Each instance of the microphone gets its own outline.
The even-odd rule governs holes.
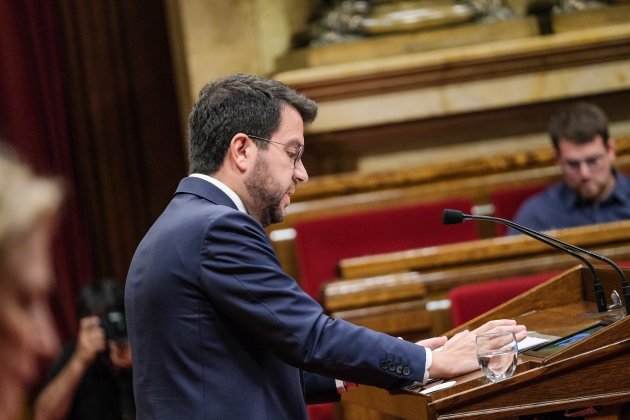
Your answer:
[[[548,245],[574,256],[584,263],[589,269],[592,275],[596,301],[598,312],[604,312],[607,310],[605,297],[602,284],[592,264],[579,253],[585,254],[611,265],[619,275],[621,279],[626,309],[626,314],[630,313],[630,286],[623,272],[618,265],[608,258],[592,252],[564,242],[552,237],[518,224],[509,220],[496,217],[466,214],[458,210],[448,209],[444,209],[443,214],[443,224],[456,224],[461,223],[465,220],[474,220],[489,221],[506,225],[515,229]]]

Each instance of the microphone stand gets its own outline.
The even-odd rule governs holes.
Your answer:
[[[445,209],[444,214],[445,224],[447,221],[447,217],[454,217],[448,223],[455,223],[454,218],[458,218],[460,222],[467,219],[495,222],[501,223],[511,227],[529,236],[539,240],[555,248],[566,252],[582,261],[589,269],[592,276],[597,308],[598,312],[607,312],[606,301],[603,286],[592,263],[577,252],[591,253],[531,229],[508,220],[496,217],[479,215],[471,215],[455,210],[451,210]],[[626,308],[630,300],[626,299]],[[625,296],[625,282],[624,284],[624,298]],[[623,279],[625,278],[622,273]]]
[[[621,269],[614,261],[607,257],[581,248],[559,240],[550,236],[546,235],[510,221],[506,219],[496,218],[501,220],[509,226],[518,230],[516,226],[519,226],[529,233],[535,232],[537,234],[559,244],[561,244],[569,249],[577,252],[581,252],[606,263],[612,267],[616,272],[621,280],[625,306],[626,314],[630,314],[630,283]],[[477,217],[488,217],[486,216],[474,216]]]

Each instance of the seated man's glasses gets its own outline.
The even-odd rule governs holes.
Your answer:
[[[593,170],[600,167],[605,155],[603,154],[599,154],[597,155],[591,156],[581,160],[565,159],[562,160],[562,164],[567,168],[571,170],[576,172],[580,170],[583,163],[587,166],[589,170]]]
[[[304,146],[300,144],[290,145],[289,146],[283,143],[278,142],[274,141],[261,137],[249,134],[246,135],[249,137],[261,141],[276,145],[283,146],[283,149],[289,158],[292,160],[294,168],[297,166],[298,162],[300,162],[304,151]]]

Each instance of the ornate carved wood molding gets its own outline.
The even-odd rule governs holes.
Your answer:
[[[404,54],[388,57],[278,73],[274,77],[288,84],[317,101],[330,101],[344,98],[371,95],[379,93],[458,83],[464,81],[494,78],[504,76],[625,59],[630,57],[630,24],[622,23],[617,25],[585,28],[578,31],[574,30],[545,37],[533,36],[438,50]],[[630,17],[630,5],[607,9],[606,13]],[[563,16],[567,20],[584,18],[577,16]],[[352,56],[352,49],[350,44],[346,54]],[[479,32],[485,29],[479,24]]]

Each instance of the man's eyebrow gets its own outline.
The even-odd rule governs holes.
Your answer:
[[[304,143],[300,142],[300,140],[296,139],[289,139],[285,144],[288,146],[293,146],[304,147]]]

